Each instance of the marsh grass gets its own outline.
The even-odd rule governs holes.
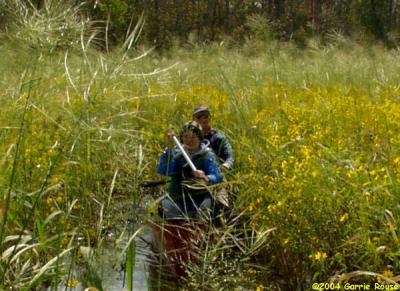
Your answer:
[[[262,248],[267,247],[270,236],[275,229],[270,229],[257,233],[250,227],[242,224],[238,220],[234,222],[228,222],[222,227],[217,228],[213,227],[209,228],[207,233],[202,233],[192,243],[196,246],[193,252],[195,259],[186,265],[187,277],[183,280],[185,281],[184,290],[191,290],[195,289],[204,290],[226,290],[230,289],[237,290],[243,289],[252,290],[256,289],[259,284],[261,271],[265,271],[262,266],[256,263],[255,257]]]
[[[259,258],[268,269],[264,283],[267,287],[275,283],[283,289],[308,289],[310,282],[328,279],[336,273],[344,274],[356,270],[368,270],[378,273],[398,273],[398,231],[399,207],[398,177],[399,147],[396,136],[399,131],[399,120],[396,114],[399,104],[396,61],[399,56],[398,51],[387,51],[378,46],[365,47],[350,41],[333,37],[329,45],[313,45],[308,49],[300,51],[289,44],[278,44],[249,57],[244,50],[228,50],[220,46],[200,47],[192,51],[176,49],[172,58],[151,60],[150,63],[167,67],[177,59],[181,62],[169,71],[170,81],[157,84],[157,80],[150,80],[151,93],[143,97],[142,108],[150,108],[143,114],[157,114],[157,122],[149,121],[149,127],[155,129],[150,138],[159,139],[168,125],[178,126],[190,117],[190,108],[199,103],[206,103],[212,106],[214,124],[225,132],[233,142],[238,163],[237,171],[230,177],[231,181],[239,181],[237,205],[245,208],[254,227],[278,228],[270,244]],[[152,152],[156,155],[163,145],[155,141]],[[393,213],[393,218],[387,219],[386,211]],[[162,86],[162,94],[157,94],[157,86]]]
[[[356,280],[356,271],[368,271],[398,282],[399,264],[399,185],[400,148],[399,141],[399,51],[387,51],[378,45],[360,45],[335,34],[323,44],[313,39],[303,51],[290,43],[248,41],[237,48],[227,44],[192,45],[191,49],[175,48],[162,56],[137,46],[143,19],[127,33],[127,39],[120,49],[99,52],[92,49],[97,40],[94,32],[74,24],[64,39],[57,28],[64,22],[49,12],[33,10],[19,15],[0,48],[0,70],[7,73],[0,81],[0,138],[1,156],[0,161],[1,283],[0,288],[18,286],[21,290],[43,285],[55,288],[66,274],[83,261],[79,248],[101,246],[105,236],[115,225],[114,201],[121,198],[131,202],[128,215],[135,221],[143,214],[137,210],[147,199],[139,188],[140,181],[156,179],[153,168],[164,145],[164,132],[170,126],[177,128],[191,117],[191,110],[198,102],[211,105],[214,125],[225,132],[234,145],[237,164],[235,171],[226,175],[235,188],[237,213],[244,212],[245,229],[239,235],[234,228],[216,229],[202,238],[199,254],[203,263],[188,266],[187,288],[201,285],[223,290],[223,281],[233,287],[237,277],[244,286],[289,289],[307,289],[312,281],[325,281],[336,275],[352,274],[348,280]],[[248,247],[256,236],[250,234],[276,229],[257,253],[250,253]],[[43,23],[54,23],[49,44],[44,43]],[[61,10],[57,5],[56,14],[71,13],[65,21],[76,22],[75,8]],[[133,269],[133,247],[128,245],[127,267]],[[72,261],[65,265],[64,256],[70,256]],[[17,13],[29,7],[21,6],[13,12]],[[218,239],[211,239],[211,233],[218,233]],[[232,248],[240,249],[234,254],[229,253]],[[32,34],[37,27],[40,34]]]
[[[267,269],[257,263],[256,257],[263,249],[268,247],[271,236],[276,229],[269,229],[257,232],[244,221],[240,214],[236,213],[235,215],[216,218],[221,220],[217,226],[208,219],[202,219],[194,220],[187,218],[176,223],[150,220],[150,225],[156,235],[151,243],[153,251],[149,254],[150,268],[150,281],[154,290],[225,290],[229,289],[240,290],[254,290],[259,284],[261,274]]]
[[[29,289],[39,285],[51,285],[54,289],[80,260],[78,247],[82,245],[100,246],[107,232],[112,226],[112,196],[124,195],[135,203],[134,197],[143,164],[143,156],[140,143],[141,133],[136,129],[136,112],[127,112],[121,108],[100,106],[109,81],[119,77],[122,62],[133,60],[127,59],[129,49],[136,40],[140,24],[128,35],[127,40],[119,53],[112,56],[92,56],[87,48],[91,40],[83,36],[83,27],[75,27],[80,37],[71,36],[83,50],[80,54],[56,51],[62,47],[58,39],[49,39],[49,47],[23,37],[25,29],[37,29],[28,21],[44,21],[46,25],[67,25],[65,22],[78,20],[65,18],[66,14],[76,15],[78,7],[63,9],[56,3],[45,2],[44,10],[36,11],[25,6],[13,7],[28,11],[14,11],[30,19],[17,19],[12,28],[16,33],[7,44],[2,45],[2,68],[9,73],[2,83],[1,144],[7,147],[2,158],[1,192],[5,194],[1,201],[1,288]],[[76,258],[66,265],[64,257],[68,254]],[[67,36],[59,35],[62,41],[70,41]],[[126,260],[133,270],[134,260]],[[60,13],[52,18],[45,13]],[[104,159],[104,155],[112,155],[114,159]],[[21,1],[7,4],[24,5]],[[34,30],[25,35],[35,36]],[[75,44],[67,47],[76,49]],[[38,33],[44,32],[39,26]],[[134,210],[138,205],[131,205]],[[40,34],[36,40],[41,41]]]
[[[90,21],[81,16],[80,10],[82,5],[77,5],[72,1],[59,1],[47,0],[42,2],[42,6],[39,10],[35,4],[30,1],[13,1],[5,0],[2,4],[3,13],[7,19],[8,29],[14,33],[10,39],[25,43],[36,50],[49,54],[60,48],[75,48],[80,46],[83,39],[90,39],[96,36],[87,37],[89,33],[95,30],[94,22]]]

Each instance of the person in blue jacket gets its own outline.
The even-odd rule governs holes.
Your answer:
[[[168,138],[170,139],[168,148],[164,150],[160,158],[157,168],[157,173],[163,175],[171,177],[168,193],[170,197],[164,198],[160,203],[162,215],[167,219],[180,218],[184,216],[191,218],[197,218],[200,214],[212,212],[214,200],[207,186],[216,184],[222,182],[222,176],[216,161],[216,156],[208,146],[209,141],[203,140],[203,134],[201,126],[195,121],[188,121],[182,128],[179,135],[180,140],[185,150],[196,168],[196,172],[192,170],[179,149],[173,147],[172,137],[174,132],[170,129],[167,134]]]

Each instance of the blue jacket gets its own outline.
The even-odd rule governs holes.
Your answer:
[[[166,176],[170,176],[171,180],[169,188],[169,194],[174,199],[181,199],[184,192],[182,183],[194,179],[191,169],[178,148],[171,150],[164,150],[160,158],[157,168],[157,173]],[[189,155],[193,163],[198,170],[202,170],[209,179],[208,185],[216,184],[222,182],[222,176],[216,161],[216,156],[208,147],[208,143],[203,143],[202,141],[199,151],[191,155]]]

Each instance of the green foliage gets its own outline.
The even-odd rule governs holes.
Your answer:
[[[129,8],[127,2],[122,0],[109,0],[105,1],[100,1],[98,8],[101,16],[100,17],[104,20],[109,22],[106,24],[110,26],[108,28],[111,32],[111,38],[114,42],[121,43],[124,39],[122,38],[124,35],[120,33],[127,30],[131,20],[129,14]]]
[[[144,12],[146,19],[146,25],[143,31],[143,37],[149,45],[164,49],[172,47],[177,43],[184,44],[191,38],[191,43],[195,39],[198,43],[219,41],[227,36],[242,42],[248,35],[263,42],[274,38],[287,41],[294,41],[303,49],[309,37],[324,36],[334,31],[356,38],[368,36],[382,41],[390,48],[396,47],[398,39],[391,37],[399,31],[398,17],[400,12],[395,1],[390,0],[316,1],[307,0],[259,1],[220,0],[216,1],[185,1],[180,3],[170,0],[132,1],[124,0],[86,1],[77,6],[75,1],[57,1],[51,0],[39,1],[40,6],[27,1],[19,1],[4,0],[0,7],[0,25],[6,30],[17,25],[18,37],[38,47],[46,47],[73,46],[75,37],[88,29],[92,31],[93,22],[89,25],[87,18],[95,20],[98,31],[101,26],[101,37],[110,47],[123,42],[133,23],[136,23]]]
[[[271,23],[261,15],[253,15],[247,18],[247,20],[246,25],[250,31],[250,34],[254,36],[254,38],[258,40],[267,42],[273,40],[273,34],[271,30]]]
[[[386,33],[388,29],[387,24],[391,24],[384,21],[387,16],[386,11],[390,9],[388,6],[390,1],[380,1],[378,2],[374,0],[364,1],[359,1],[357,8],[360,9],[361,22],[368,32],[376,37],[381,40],[386,40]]]
[[[136,242],[132,241],[129,246],[128,248],[126,260],[126,270],[127,274],[128,288],[130,291],[134,290],[133,287],[134,287],[133,278],[135,263],[136,248],[135,243]]]
[[[134,49],[140,24],[121,48],[105,53],[92,50],[78,34],[70,33],[65,41],[50,29],[48,43],[44,29],[37,38],[7,36],[7,42],[0,47],[0,70],[7,73],[0,81],[0,125],[0,193],[1,246],[0,289],[12,287],[20,289],[52,284],[54,288],[66,272],[83,262],[77,247],[101,247],[106,232],[115,225],[114,203],[117,198],[131,200],[135,209],[144,201],[138,187],[140,181],[157,178],[153,168],[164,145],[164,132],[171,125],[178,127],[190,118],[191,109],[200,102],[212,106],[213,124],[227,133],[235,148],[237,167],[229,178],[238,192],[237,209],[244,212],[250,225],[244,233],[276,229],[257,253],[230,253],[231,248],[223,249],[224,244],[245,247],[235,236],[217,237],[217,248],[212,240],[203,239],[206,245],[199,254],[208,259],[204,264],[191,266],[187,286],[198,287],[204,283],[211,288],[221,288],[221,277],[233,288],[237,282],[249,287],[268,286],[288,290],[307,289],[311,280],[326,281],[338,273],[344,276],[355,270],[365,270],[394,277],[399,273],[399,186],[400,172],[398,63],[400,55],[377,46],[362,47],[337,32],[329,34],[323,44],[317,42],[300,51],[293,43],[268,42],[258,51],[250,41],[244,47],[227,49],[224,43],[193,46],[193,51],[175,47],[161,58],[155,54],[147,58],[134,57]],[[259,38],[267,37],[264,18],[256,17],[248,21],[252,30]],[[34,10],[26,15],[26,23],[35,23],[44,15],[65,15]],[[128,253],[127,266],[133,270],[133,249],[129,243],[124,251]],[[100,275],[86,279],[101,287]],[[259,268],[249,268],[248,257],[255,259]],[[73,261],[67,267],[63,263],[67,256]],[[12,28],[23,32],[27,24]],[[300,25],[297,32],[308,34]],[[72,51],[67,41],[74,43]]]

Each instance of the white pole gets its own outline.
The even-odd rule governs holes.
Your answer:
[[[175,143],[178,147],[182,153],[185,159],[188,163],[193,172],[197,170],[195,166],[188,155],[179,141],[175,135],[172,136]]]

